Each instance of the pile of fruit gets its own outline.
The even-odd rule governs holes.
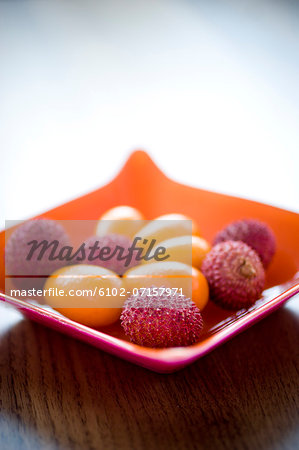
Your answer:
[[[28,274],[28,288],[32,280],[31,275],[49,275],[47,279],[35,278],[36,287],[42,287],[46,293],[45,300],[47,304],[71,319],[91,327],[107,326],[119,320],[125,333],[133,343],[156,348],[191,345],[199,341],[203,325],[202,312],[209,299],[222,308],[231,309],[249,308],[261,296],[265,283],[265,272],[275,252],[275,236],[267,225],[257,220],[249,219],[233,222],[217,234],[212,246],[201,236],[197,224],[189,218],[180,214],[170,214],[159,217],[152,221],[146,221],[141,213],[132,207],[121,206],[109,210],[99,219],[94,235],[85,240],[85,247],[90,250],[96,242],[99,248],[108,247],[112,250],[131,247],[137,235],[143,243],[154,242],[153,252],[159,247],[166,249],[167,257],[163,260],[139,260],[135,253],[128,266],[121,258],[90,258],[85,253],[69,264],[62,260],[49,258],[51,248],[46,250],[42,261],[35,256],[28,260],[28,242],[58,240],[60,249],[70,244],[70,239],[60,223],[50,220],[34,220],[23,224],[14,230],[7,243],[5,253],[7,272],[16,275],[20,273],[24,276],[13,280],[16,286]],[[98,292],[81,297],[64,297],[62,306],[60,297],[50,294],[60,289]]]

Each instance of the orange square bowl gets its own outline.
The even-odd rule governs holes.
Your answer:
[[[174,212],[188,215],[199,223],[204,237],[210,241],[217,231],[232,220],[248,217],[256,218],[270,224],[277,238],[277,252],[267,272],[267,284],[262,296],[251,308],[234,313],[221,309],[211,303],[203,310],[204,328],[201,339],[197,344],[187,347],[180,347],[164,349],[151,349],[130,343],[125,337],[119,324],[98,330],[87,327],[58,314],[53,310],[5,295],[4,290],[4,257],[5,231],[0,232],[2,255],[0,263],[1,276],[0,295],[1,300],[21,310],[24,315],[31,319],[137,364],[158,372],[172,372],[185,366],[209,352],[278,308],[291,297],[299,293],[299,215],[288,211],[252,201],[190,187],[177,183],[166,177],[145,152],[136,150],[130,157],[116,178],[106,185],[97,190],[42,214],[45,219],[68,220],[80,219],[97,220],[102,213],[116,205],[129,205],[141,210],[147,219],[152,219],[160,215]]]

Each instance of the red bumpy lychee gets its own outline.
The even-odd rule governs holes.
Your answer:
[[[210,298],[217,304],[227,309],[237,309],[246,308],[252,305],[260,296],[263,290],[265,282],[265,274],[263,266],[259,257],[255,251],[242,241],[226,241],[216,245],[212,249],[203,262],[201,270],[208,280],[210,291]]]
[[[146,289],[144,295],[140,289],[137,295],[130,296],[125,302],[121,316],[121,324],[126,334],[133,343],[149,347],[161,348],[166,347],[185,346],[193,344],[199,340],[203,324],[202,317],[200,311],[190,299],[178,294],[173,293],[169,294],[163,293],[161,288],[157,288],[153,287]]]
[[[213,243],[215,245],[221,242],[230,240],[237,241],[243,241],[257,252],[265,268],[267,268],[272,259],[276,249],[276,240],[273,232],[268,225],[258,220],[252,219],[245,219],[233,222],[219,232],[216,236]]]
[[[45,282],[45,278],[58,269],[68,264],[64,259],[56,257],[64,246],[70,246],[70,241],[68,235],[61,224],[53,220],[43,219],[35,219],[26,222],[17,227],[12,233],[7,241],[5,249],[5,263],[6,275],[16,276],[13,280],[13,284],[19,288],[27,289],[35,287],[37,289],[41,288]],[[36,240],[36,245],[42,244],[30,256],[30,251],[34,248],[31,242]],[[43,240],[48,248],[41,252],[43,248]],[[55,249],[55,260],[51,255]],[[57,245],[53,242],[57,240]],[[39,259],[40,254],[43,256]]]

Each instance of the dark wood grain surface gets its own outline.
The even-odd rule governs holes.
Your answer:
[[[298,298],[292,300],[284,307],[253,327],[187,368],[171,375],[160,375],[138,367],[22,318],[20,314],[0,305],[0,449],[109,449],[299,449],[299,315]]]

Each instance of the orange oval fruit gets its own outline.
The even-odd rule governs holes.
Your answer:
[[[155,246],[150,253],[149,257],[154,257],[155,251],[160,247],[164,249],[166,254],[162,255],[168,258],[164,261],[175,261],[190,265],[200,269],[203,260],[211,248],[210,244],[204,239],[198,236],[180,236],[164,240]],[[142,259],[142,263],[148,263],[149,261],[153,262],[153,258],[148,261]]]
[[[184,263],[175,261],[163,262],[155,262],[141,265],[128,270],[124,275],[123,279],[125,290],[132,295],[134,289],[148,288],[152,286],[165,287],[176,289],[178,293],[181,293],[180,289],[182,289],[182,294],[192,299],[197,306],[202,310],[205,306],[208,300],[209,295],[208,284],[204,276],[200,271],[193,267]]]
[[[46,281],[44,286],[45,294],[45,300],[47,304],[62,314],[71,319],[82,324],[93,327],[99,327],[112,324],[119,318],[122,306],[127,296],[121,296],[122,292],[124,294],[122,279],[113,272],[102,267],[82,264],[81,265],[67,266],[55,271]],[[63,293],[65,295],[59,295],[59,292]]]
[[[198,225],[195,220],[186,215],[177,213],[173,213],[169,214],[161,215],[154,220],[177,220],[175,221],[182,220],[191,220],[192,222],[192,235],[196,235],[201,236],[201,233]]]
[[[153,220],[148,222],[135,234],[134,238],[142,238],[137,245],[144,248],[143,243],[146,239],[148,244],[154,241],[155,245],[167,239],[187,235],[191,236],[191,222],[186,220]]]
[[[101,236],[106,235],[112,233],[121,234],[132,238],[135,233],[143,226],[144,217],[140,211],[135,208],[128,206],[117,206],[105,212],[100,218],[97,225],[96,232],[96,236]]]
[[[203,261],[204,259],[211,249],[211,246],[208,241],[201,237],[197,236],[192,236],[192,265],[197,268],[200,269]]]
[[[200,310],[203,310],[207,304],[209,299],[209,288],[207,280],[200,270],[199,270],[194,267],[192,267],[192,299],[196,305]]]

